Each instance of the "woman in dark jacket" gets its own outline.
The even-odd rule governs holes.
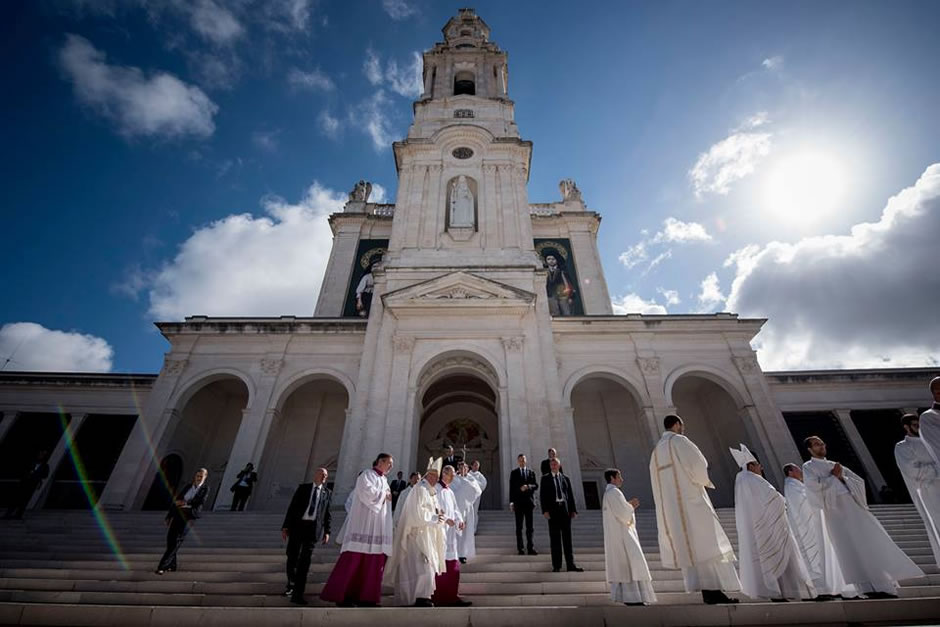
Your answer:
[[[258,475],[254,470],[253,463],[248,463],[244,469],[238,473],[235,483],[230,488],[234,494],[231,507],[231,511],[243,511],[253,488],[254,483],[258,482]]]

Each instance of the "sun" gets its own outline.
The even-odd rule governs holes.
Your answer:
[[[772,166],[763,185],[764,207],[780,221],[793,224],[805,224],[818,222],[839,208],[845,191],[845,179],[842,167],[839,161],[823,151],[804,150],[782,157]]]

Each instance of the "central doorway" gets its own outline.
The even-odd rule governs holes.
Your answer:
[[[446,445],[454,446],[456,456],[465,456],[468,463],[479,459],[481,466],[481,471],[487,479],[487,487],[481,498],[480,509],[499,509],[501,502],[502,471],[499,457],[497,396],[490,384],[480,377],[471,374],[461,373],[443,376],[432,383],[420,399],[420,427],[415,470],[423,473],[431,456],[440,457]]]

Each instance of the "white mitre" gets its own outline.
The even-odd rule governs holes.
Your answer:
[[[756,462],[757,460],[747,447],[742,443],[739,450],[732,448],[729,449],[737,464],[740,468],[745,469],[749,463]]]
[[[439,476],[442,470],[443,460],[442,456],[436,459],[432,456],[429,460],[426,472],[437,472]]]

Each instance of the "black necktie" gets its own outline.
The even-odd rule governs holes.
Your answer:
[[[560,478],[560,474],[555,474],[556,494],[556,501],[560,501],[564,500]]]
[[[314,487],[314,491],[307,514],[310,517],[315,518],[316,507],[319,494],[319,486]]]

